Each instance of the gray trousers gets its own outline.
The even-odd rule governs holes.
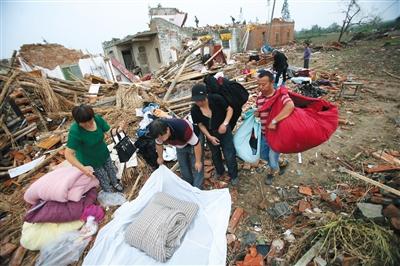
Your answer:
[[[190,145],[188,145],[183,148],[178,148],[176,149],[177,153],[177,158],[179,165],[181,174],[183,179],[187,182],[193,186],[201,189],[203,184],[204,174],[204,166],[203,166],[201,171],[199,172],[194,168],[195,162],[194,147]],[[203,159],[205,157],[202,156],[202,162],[204,165],[204,160]]]
[[[104,164],[100,167],[96,168],[94,168],[94,175],[96,176],[100,183],[101,188],[106,192],[113,192],[113,186],[115,186],[119,182],[117,178],[117,172],[115,167],[112,162],[110,157],[108,157],[108,158]]]

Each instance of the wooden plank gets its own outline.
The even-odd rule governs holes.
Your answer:
[[[65,148],[65,146],[61,146],[53,151],[49,156],[27,173],[24,174],[19,176],[17,181],[19,184],[22,180],[32,176],[35,172],[43,167],[49,163],[58,153],[60,151]]]
[[[39,142],[36,146],[40,147],[40,148],[48,150],[49,149],[61,141],[61,136],[59,135],[53,135]]]
[[[400,160],[389,154],[383,151],[384,152],[376,152],[372,153],[373,156],[378,159],[381,159],[391,164],[400,166]]]
[[[182,82],[187,80],[200,78],[208,74],[209,73],[194,72],[190,72],[190,73],[183,75],[179,78],[177,82]]]
[[[320,240],[314,244],[300,259],[295,265],[296,266],[305,266],[309,264],[312,260],[319,252],[323,244],[323,242],[324,241]]]
[[[386,165],[380,165],[373,167],[366,170],[367,173],[372,173],[383,172],[396,170],[400,170],[400,166]]]
[[[166,103],[170,104],[177,103],[182,101],[186,101],[191,99],[191,95],[187,95],[189,96],[185,96],[180,98],[170,100]]]
[[[210,62],[217,56],[222,52],[223,48],[222,46],[215,54],[214,52],[214,55],[209,58],[204,64],[205,65],[206,65]]]
[[[400,196],[400,191],[397,190],[393,188],[383,184],[364,176],[352,171],[342,167],[341,168],[340,166],[339,171],[347,173],[352,176],[356,178],[364,181],[371,184],[383,189],[398,196]]]

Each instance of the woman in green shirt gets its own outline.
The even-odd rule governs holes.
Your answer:
[[[123,190],[122,186],[118,180],[116,174],[116,169],[112,163],[104,136],[110,129],[110,127],[104,119],[99,115],[94,113],[94,110],[90,106],[82,104],[73,108],[72,115],[75,121],[70,127],[65,155],[66,159],[74,166],[81,170],[86,175],[98,179],[103,190],[107,192],[112,192],[114,187],[118,192]]]

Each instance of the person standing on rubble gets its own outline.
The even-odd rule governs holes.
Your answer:
[[[308,46],[310,45],[309,42],[305,42],[304,45],[305,45],[304,54],[303,59],[304,57],[304,68],[308,69],[309,67],[309,63],[311,56],[311,48]]]
[[[238,177],[238,170],[236,158],[236,151],[234,147],[232,131],[229,124],[233,114],[233,109],[220,94],[207,94],[207,88],[202,84],[198,84],[192,87],[192,99],[195,103],[191,110],[191,114],[194,124],[197,124],[207,140],[208,145],[211,151],[213,163],[216,169],[217,178],[222,179],[230,180],[232,185],[237,185],[239,180]],[[223,153],[228,169],[228,176],[225,175],[225,169],[222,157],[222,153]]]
[[[202,159],[202,148],[201,143],[194,131],[193,126],[189,121],[182,119],[169,118],[167,119],[155,119],[149,126],[149,136],[155,139],[158,157],[157,161],[160,166],[164,163],[163,156],[163,144],[167,144],[177,147],[177,157],[181,173],[184,180],[193,186],[202,189],[204,175]]]
[[[99,180],[101,188],[106,192],[112,192],[113,188],[120,192],[124,190],[116,175],[117,173],[115,167],[112,163],[107,145],[104,139],[105,135],[110,129],[110,127],[106,121],[99,115],[94,113],[94,110],[89,106],[83,104],[79,106],[75,106],[72,110],[72,115],[75,121],[71,126],[69,131],[67,145],[65,152],[65,156],[68,162],[69,162],[80,170],[86,175]]]
[[[288,117],[294,110],[294,104],[288,95],[283,95],[280,100],[284,103],[284,107],[281,112],[271,120],[271,124],[267,125],[268,117],[269,114],[267,110],[262,112],[257,111],[274,96],[277,91],[274,89],[273,84],[274,78],[272,73],[265,70],[261,70],[258,75],[258,82],[259,94],[256,101],[257,109],[255,116],[260,118],[262,134],[260,151],[261,159],[268,161],[268,165],[270,170],[265,180],[265,185],[271,185],[274,178],[279,174],[283,174],[289,162],[278,159],[281,155],[277,152],[273,151],[271,147],[269,147],[265,134],[266,130],[275,130],[279,126],[279,122]]]
[[[273,70],[277,72],[276,76],[275,77],[275,81],[273,86],[276,90],[278,88],[278,84],[281,74],[282,76],[282,85],[284,86],[286,82],[286,77],[288,66],[287,60],[288,60],[285,54],[284,53],[274,49],[272,53],[274,61],[273,64]]]

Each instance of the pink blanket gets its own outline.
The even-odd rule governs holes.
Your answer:
[[[74,167],[61,167],[43,176],[32,184],[27,190],[24,195],[25,201],[33,205],[35,205],[39,200],[64,202],[71,201],[78,202],[84,194],[94,187],[99,187],[99,182],[97,179],[86,176],[78,169]]]

